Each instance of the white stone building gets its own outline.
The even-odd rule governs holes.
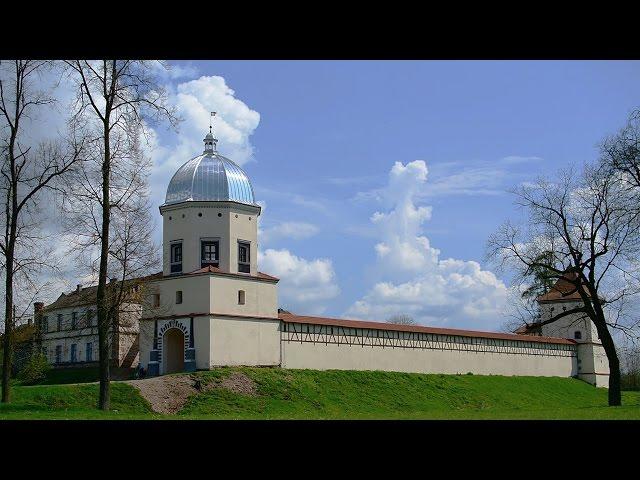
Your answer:
[[[216,140],[210,132],[204,139],[205,151],[182,165],[169,182],[165,203],[159,208],[163,219],[163,273],[150,281],[154,297],[143,305],[139,331],[140,361],[150,375],[234,365],[279,366],[285,368],[380,370],[433,373],[460,373],[576,377],[605,387],[608,373],[591,325],[581,325],[581,338],[575,338],[576,326],[565,322],[544,328],[543,336],[469,331],[294,315],[278,311],[277,279],[258,270],[257,259],[258,236],[257,219],[261,211],[246,173],[239,166],[216,151]],[[567,299],[548,299],[540,301],[544,309],[565,305]]]
[[[74,291],[61,294],[56,301],[46,306],[40,302],[34,303],[34,317],[39,329],[38,342],[42,351],[52,365],[57,367],[97,365],[99,357],[96,299],[97,286],[83,287],[78,284]],[[111,367],[127,369],[136,366],[139,362],[139,320],[142,309],[142,301],[136,293],[142,291],[140,287],[155,276],[127,280],[126,301],[122,303],[108,335],[111,349]],[[113,279],[110,285],[119,284]]]

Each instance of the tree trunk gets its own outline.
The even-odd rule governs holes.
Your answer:
[[[109,190],[110,172],[109,117],[105,118],[104,137],[104,156],[102,168],[102,195],[103,199],[102,208],[101,250],[98,287],[97,292],[97,308],[99,343],[99,356],[100,390],[98,407],[103,410],[110,410],[110,356],[109,333],[110,320],[108,300],[106,291],[108,250],[109,244],[110,206],[110,194]]]
[[[608,401],[609,406],[621,406],[621,390],[620,367],[619,359],[615,347],[615,345],[603,316],[598,323],[594,322],[596,328],[609,362],[609,378]]]
[[[10,385],[10,381],[12,366],[13,342],[14,307],[13,302],[13,289],[15,250],[17,235],[17,225],[18,203],[16,173],[14,152],[14,148],[18,122],[16,121],[15,127],[12,130],[9,148],[9,154],[11,169],[11,211],[10,218],[5,219],[8,223],[8,236],[6,248],[6,258],[5,267],[6,273],[5,296],[5,319],[3,364],[2,385],[2,403],[9,403],[11,398]]]
[[[3,343],[3,359],[2,390],[2,403],[9,403],[11,398],[10,387],[10,380],[12,365],[13,341],[13,293],[12,289],[13,283],[13,245],[10,244],[7,254],[6,271],[5,314],[5,323]]]

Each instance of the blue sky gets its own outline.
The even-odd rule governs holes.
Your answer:
[[[622,127],[631,108],[640,106],[640,62],[617,61],[171,61],[171,74],[164,76],[171,100],[185,119],[178,133],[157,127],[152,157],[155,163],[151,183],[157,226],[155,240],[161,242],[159,206],[174,170],[203,150],[201,141],[208,128],[208,111],[219,111],[216,128],[220,151],[244,167],[251,180],[258,200],[265,206],[260,220],[259,269],[280,277],[280,305],[297,313],[381,320],[395,313],[408,313],[422,324],[494,331],[504,322],[504,309],[508,304],[508,284],[482,262],[487,238],[503,221],[518,214],[508,189],[543,174],[552,175],[557,169],[596,158],[598,141]]]

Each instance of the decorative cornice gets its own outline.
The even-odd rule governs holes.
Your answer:
[[[212,200],[206,201],[196,201],[186,200],[178,203],[164,204],[159,206],[160,213],[163,214],[169,211],[180,210],[186,208],[197,208],[201,209],[206,208],[233,209],[243,210],[255,214],[260,215],[261,211],[261,207],[258,205],[251,205],[233,201],[226,200],[222,201],[216,201]]]

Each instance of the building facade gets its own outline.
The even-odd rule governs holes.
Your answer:
[[[83,287],[78,284],[75,291],[61,294],[56,301],[46,306],[40,302],[34,303],[34,317],[37,327],[36,342],[40,350],[54,367],[87,366],[98,365],[99,352],[96,299],[98,286]],[[139,321],[142,311],[142,300],[138,299],[136,294],[144,283],[155,276],[127,280],[126,301],[122,302],[109,330],[111,367],[127,369],[139,364]],[[119,284],[113,279],[110,285]]]
[[[277,279],[258,270],[257,259],[258,236],[257,221],[261,211],[246,173],[232,161],[216,152],[216,138],[210,132],[204,139],[204,151],[181,166],[169,183],[165,203],[159,208],[163,219],[163,273],[152,281],[153,297],[143,304],[139,329],[140,361],[151,375],[212,368],[227,365],[277,366],[288,368],[376,370],[433,373],[461,373],[577,377],[599,386],[606,386],[607,365],[603,364],[590,325],[583,324],[581,338],[575,338],[575,326],[547,328],[536,336],[459,330],[293,315],[278,310]],[[550,299],[541,303],[545,308],[553,308],[563,302]]]

